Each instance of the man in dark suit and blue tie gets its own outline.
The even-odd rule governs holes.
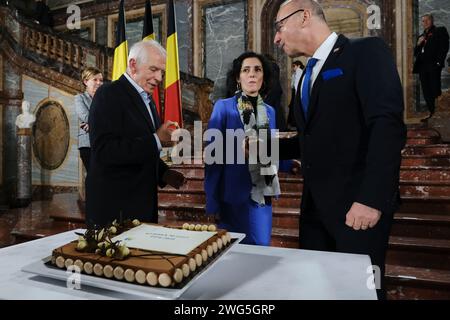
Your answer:
[[[280,159],[301,158],[304,181],[301,208],[299,239],[300,248],[306,249],[370,255],[375,271],[380,271],[383,280],[386,252],[393,215],[399,204],[399,174],[401,159],[401,151],[406,141],[406,130],[403,120],[403,97],[401,84],[391,52],[380,38],[349,39],[330,31],[321,6],[314,0],[291,0],[281,4],[275,24],[276,32],[274,42],[292,58],[302,56],[309,57],[295,99],[295,117],[299,133],[297,137],[280,141]],[[379,297],[384,299],[384,290],[377,290]]]
[[[128,67],[126,73],[117,80],[98,89],[92,103],[89,116],[91,151],[90,170],[87,175],[86,210],[86,221],[88,225],[103,226],[116,220],[135,219],[156,223],[158,219],[157,190],[158,185],[162,187],[168,184],[178,189],[184,182],[184,175],[171,169],[160,159],[160,152],[163,144],[171,143],[171,137],[173,122],[161,123],[152,100],[153,89],[161,82],[165,69],[166,51],[155,40],[140,41],[131,47],[128,59]]]

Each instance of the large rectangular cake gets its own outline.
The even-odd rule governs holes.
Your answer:
[[[88,230],[76,240],[53,250],[51,263],[57,267],[100,277],[104,277],[114,280],[159,287],[170,287],[179,288],[183,286],[196,274],[205,267],[231,243],[230,234],[225,230],[217,230],[214,225],[192,225],[186,224],[181,227],[166,227],[149,224],[140,224],[129,227],[112,226],[107,229],[97,230]]]

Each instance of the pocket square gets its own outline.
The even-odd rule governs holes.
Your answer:
[[[323,76],[324,81],[326,81],[333,78],[341,76],[344,74],[342,69],[338,68],[336,69],[332,69],[325,71],[322,74],[322,78]]]

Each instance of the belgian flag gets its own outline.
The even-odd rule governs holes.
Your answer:
[[[116,80],[126,72],[127,64],[128,50],[128,46],[125,33],[125,17],[124,0],[120,0],[119,9],[119,17],[117,26],[116,43],[114,53],[112,80]]]
[[[156,38],[153,27],[153,21],[151,5],[151,1],[147,0],[145,4],[145,8],[144,21],[142,37],[143,40],[156,40]]]
[[[179,126],[182,127],[182,114],[181,97],[180,76],[179,67],[178,48],[175,13],[173,0],[169,0],[167,8],[168,25],[167,40],[167,55],[166,64],[165,87],[165,98],[164,121],[169,121],[167,120],[178,122]]]
[[[156,38],[153,27],[153,19],[151,5],[151,1],[147,0],[145,4],[144,24],[143,27],[142,40],[156,40]],[[155,104],[156,106],[157,112],[160,118],[162,118],[162,115],[160,107],[159,91],[159,87],[156,87],[153,92],[152,96]]]

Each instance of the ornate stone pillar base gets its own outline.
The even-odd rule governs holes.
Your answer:
[[[4,189],[7,201],[11,206],[14,206],[17,193],[16,186],[17,188],[17,140],[15,120],[20,113],[20,100],[16,101],[8,101],[11,103],[4,106],[4,114],[3,159],[4,163],[3,174]]]
[[[17,130],[17,189],[16,187],[17,194],[15,204],[15,206],[20,207],[24,207],[28,206],[31,202],[32,196],[32,182],[31,169],[32,165],[31,160],[31,150],[32,130],[28,128],[23,128]]]
[[[21,76],[20,71],[16,68],[8,61],[3,60],[3,106],[3,184],[7,201],[12,206],[14,207],[17,193],[17,137],[15,121],[21,111],[21,107],[23,96],[21,89]]]

